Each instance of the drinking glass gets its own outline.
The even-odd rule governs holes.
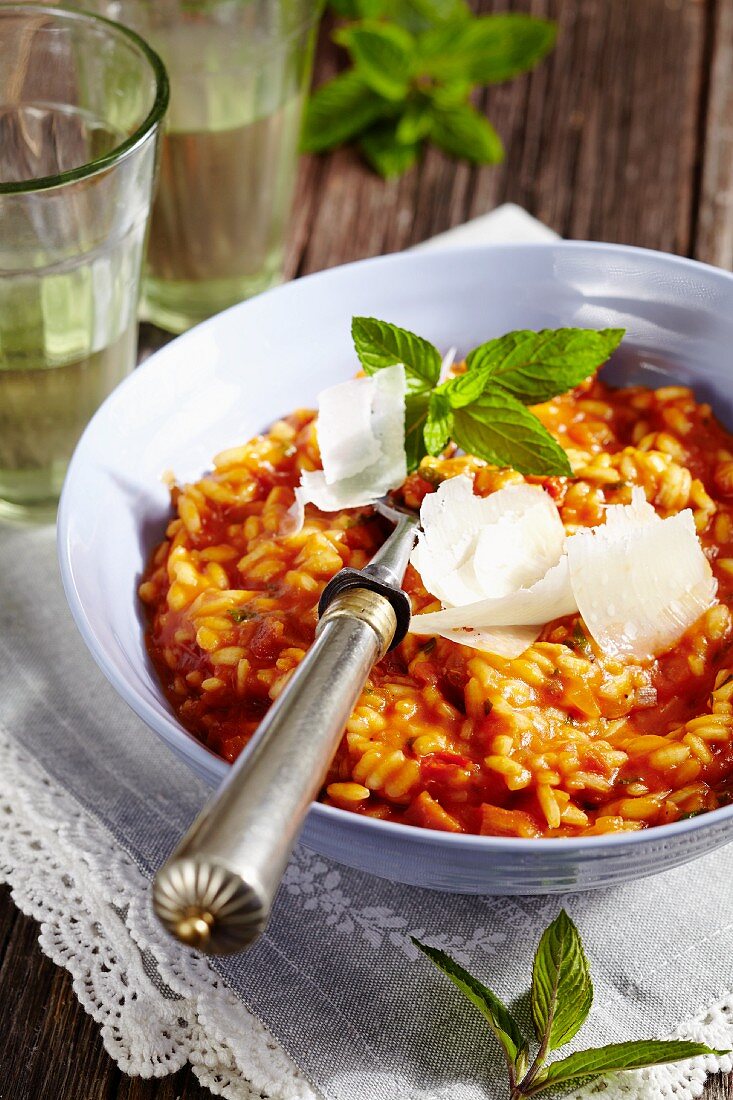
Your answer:
[[[286,225],[292,200],[302,108],[310,78],[315,31],[321,7],[320,0],[74,0],[79,4],[130,25],[156,48],[166,64],[171,82],[171,104],[162,141],[159,188],[154,204],[143,291],[142,317],[177,333],[228,306],[271,287],[281,279]]]
[[[94,16],[27,3],[0,5],[0,518],[52,519],[70,455],[89,418],[109,392],[134,366],[140,273],[155,172],[157,132],[167,104],[168,88],[164,67],[154,52],[131,31]]]

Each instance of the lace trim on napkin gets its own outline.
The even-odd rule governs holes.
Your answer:
[[[39,945],[50,960],[70,971],[77,1000],[99,1025],[105,1049],[124,1072],[144,1077],[165,1076],[190,1063],[197,1078],[214,1093],[232,1100],[316,1100],[316,1096],[287,1055],[265,1028],[228,989],[203,957],[163,939],[149,905],[149,882],[102,825],[84,811],[70,795],[54,784],[34,761],[0,736],[0,881],[9,884],[16,906],[40,923]]]
[[[39,942],[45,955],[72,974],[74,991],[82,1006],[99,1025],[105,1049],[125,1073],[144,1077],[165,1076],[190,1063],[197,1078],[214,1093],[230,1100],[316,1100],[316,1095],[279,1044],[212,970],[205,958],[161,938],[149,904],[149,882],[107,831],[66,792],[54,784],[33,760],[0,735],[0,881],[10,885],[16,906],[41,924]],[[682,1064],[623,1074],[573,1092],[569,1100],[689,1100],[701,1095],[707,1074],[733,1069],[732,1058],[710,1056]],[[673,1033],[723,1050],[733,1046],[733,997],[732,993]],[[430,1099],[421,1093],[421,1100],[450,1100],[450,1085]]]

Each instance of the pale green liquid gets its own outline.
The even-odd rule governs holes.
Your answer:
[[[228,129],[170,132],[163,137],[157,198],[154,203],[148,248],[143,314],[170,331],[180,331],[220,310],[271,287],[281,278],[284,239],[296,168],[296,150],[303,100],[300,94],[268,116]]]
[[[78,256],[72,252],[63,262],[50,263],[43,254],[44,233],[39,233],[36,246],[15,252],[12,241],[27,239],[19,215],[6,215],[4,240],[0,241],[5,270],[0,271],[0,518],[52,519],[70,456],[85,426],[102,401],[134,366],[136,341],[136,290],[144,241],[144,221],[122,238],[88,250],[89,215],[72,194],[50,209],[39,192],[36,219],[47,234],[66,218],[66,238],[79,241]],[[71,168],[118,144],[121,136],[75,110],[35,107],[19,110],[0,108],[0,132],[5,138],[0,156],[0,179],[26,179],[31,175],[49,174],[61,166]]]
[[[14,369],[4,364],[0,367],[0,517],[45,520],[53,517],[71,454],[88,421],[105,398],[130,370],[135,355],[136,327],[133,323],[115,343],[101,350],[54,367],[39,366]]]

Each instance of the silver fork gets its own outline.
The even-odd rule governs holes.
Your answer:
[[[387,506],[379,509],[396,524],[391,535],[364,570],[344,569],[335,575],[321,596],[316,640],[217,791],[155,877],[152,894],[155,913],[169,932],[181,941],[206,953],[226,954],[248,947],[265,928],[275,895],[307,811],[322,784],[349,717],[374,664],[403,640],[410,620],[410,601],[401,587],[419,523],[417,516]]]

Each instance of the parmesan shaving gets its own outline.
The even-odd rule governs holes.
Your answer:
[[[453,346],[446,353],[442,358],[439,377],[439,383],[442,383],[448,379],[456,359],[457,351],[457,347]]]
[[[630,506],[612,506],[607,509],[605,525],[579,532],[568,538],[566,543],[571,581],[581,615],[589,632],[604,652],[610,655],[649,659],[670,649],[690,626],[715,602],[717,583],[699,542],[691,509],[686,509],[667,519],[661,519],[646,501],[642,490],[635,488]]]
[[[563,556],[544,576],[529,588],[521,588],[504,596],[486,599],[465,605],[446,608],[440,611],[413,616],[409,630],[415,633],[440,633],[444,629],[501,627],[518,626],[541,626],[554,619],[578,610],[571,587],[567,556]]]
[[[420,634],[436,634],[472,647],[493,652],[506,657],[517,657],[538,637],[544,624],[553,619],[572,613],[577,607],[570,583],[567,557],[563,556],[541,579],[531,586],[497,598],[483,600],[462,606],[446,608],[440,611],[412,616],[409,632]]]
[[[480,651],[496,654],[507,659],[513,659],[520,656],[539,636],[541,627],[510,627],[491,630],[477,630],[473,628],[458,628],[454,630],[442,630],[438,633],[444,638]]]
[[[372,504],[387,492],[401,484],[407,476],[404,430],[406,381],[404,365],[398,364],[378,371],[372,376],[352,380],[324,390],[319,396],[319,412],[316,427],[323,470],[302,471],[300,485],[295,491],[295,501],[289,512],[287,534],[297,533],[303,526],[306,503],[312,503],[321,511],[330,512]]]
[[[354,379],[331,387],[320,394],[317,432],[325,480],[328,485],[354,477],[379,459],[381,452],[380,445],[372,428],[372,418],[375,386],[371,383],[371,379]]]
[[[631,505],[608,506],[604,524],[566,537],[556,505],[542,489],[525,484],[507,487],[486,498],[475,497],[470,479],[463,476],[448,480],[424,500],[421,514],[424,530],[411,559],[428,591],[442,601],[442,610],[413,616],[409,628],[412,633],[437,635],[465,645],[513,659],[534,642],[547,622],[579,611],[590,635],[605,654],[646,660],[668,650],[715,600],[716,582],[699,541],[690,509],[666,519],[660,518],[639,487],[633,488]]]
[[[444,610],[413,616],[409,631],[421,634],[437,634],[456,642],[507,657],[517,657],[537,638],[545,622],[576,610],[564,550],[565,532],[555,503],[540,487],[524,484],[511,485],[484,498],[474,495],[471,479],[463,475],[444,481],[436,492],[425,497],[420,513],[423,530],[410,561],[420,574],[425,588],[440,599]]]
[[[540,487],[523,484],[509,486],[486,497],[475,496],[471,479],[463,474],[443,482],[436,491],[425,496],[421,510],[422,531],[411,558],[427,589],[447,606],[461,606],[485,599],[507,595],[540,579],[562,554],[565,532],[555,504]]]
[[[562,557],[565,539],[565,532],[556,504],[541,487],[522,484],[501,490],[487,499],[495,501],[503,493],[502,507],[507,507],[507,511],[500,515],[495,523],[482,529],[477,539],[473,559],[473,568],[484,595],[490,597],[507,595],[535,583]]]

